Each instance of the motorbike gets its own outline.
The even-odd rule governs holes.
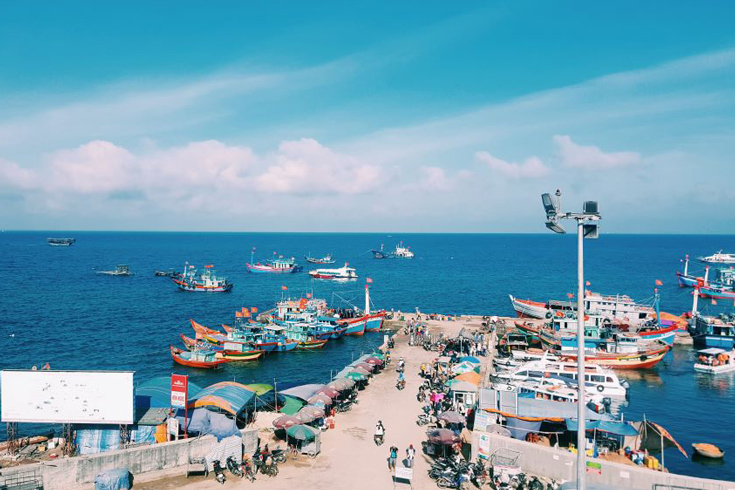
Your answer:
[[[240,477],[244,477],[244,474],[241,467],[235,460],[231,455],[226,461],[226,466],[232,475]]]
[[[266,463],[260,453],[256,453],[253,458],[253,462],[256,468],[255,473],[259,472],[266,475],[270,477],[277,475],[279,470],[276,462],[271,458],[270,462]]]
[[[384,434],[375,434],[374,437],[374,441],[377,447],[383,444],[384,440]]]
[[[423,426],[428,424],[431,423],[431,416],[426,414],[420,414],[416,422],[418,426]]]
[[[396,387],[399,391],[404,389],[406,384],[405,380],[400,380],[396,382]]]

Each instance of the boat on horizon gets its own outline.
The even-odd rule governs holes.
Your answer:
[[[401,240],[396,246],[393,251],[386,251],[382,243],[379,250],[372,250],[373,258],[378,259],[403,258],[414,258],[414,252],[408,247],[403,245],[403,243]]]
[[[183,274],[179,274],[172,276],[172,280],[181,290],[191,292],[228,292],[232,290],[233,284],[223,277],[216,275],[213,265],[205,265],[205,271],[198,275],[195,267],[186,261]]]
[[[333,264],[336,262],[332,255],[333,254],[328,254],[320,258],[311,257],[310,254],[303,258],[309,263],[318,264]]]
[[[704,263],[719,264],[735,264],[735,254],[729,253],[723,253],[721,250],[711,255],[703,257],[698,257],[699,261]]]
[[[263,263],[259,262],[255,263],[254,258],[254,250],[251,254],[251,261],[245,265],[249,272],[256,273],[286,273],[286,274],[300,271],[302,268],[297,265],[294,257],[286,258],[282,256],[275,257],[275,251],[274,254],[274,258],[264,261]]]
[[[74,238],[47,238],[47,243],[51,246],[64,247],[68,247],[75,243],[76,239]]]
[[[96,274],[102,275],[115,276],[131,276],[135,275],[131,271],[129,265],[117,265],[114,270],[100,271],[96,271]]]

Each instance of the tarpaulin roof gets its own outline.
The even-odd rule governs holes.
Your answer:
[[[641,449],[656,450],[662,450],[662,440],[664,447],[676,447],[685,457],[689,457],[683,448],[665,428],[649,420],[645,420],[641,429]]]
[[[320,384],[306,384],[304,385],[298,386],[284,390],[280,390],[281,394],[287,395],[298,398],[303,400],[307,400],[317,392],[320,389],[326,385]]]
[[[476,364],[481,364],[481,362],[477,357],[471,356],[465,356],[460,358],[459,359],[460,362],[468,362]]]
[[[622,436],[633,436],[638,435],[638,430],[626,422],[603,420],[596,420],[594,421],[587,421],[585,425],[585,430],[596,430]],[[567,429],[571,431],[578,431],[578,419],[566,419]]]
[[[529,420],[543,420],[561,422],[576,416],[578,407],[576,403],[530,398],[517,397],[517,413],[511,413],[502,411],[495,408],[485,407],[483,409],[491,413],[497,413],[506,417],[519,418]],[[603,419],[610,420],[610,416],[606,414],[600,414],[586,407],[586,420],[599,420]]]
[[[219,382],[201,390],[189,403],[189,408],[194,408],[205,407],[214,411],[220,410],[229,413],[233,415],[237,415],[244,410],[250,400],[255,396],[255,392],[245,385],[235,382]]]
[[[171,376],[164,376],[151,379],[138,385],[135,389],[135,401],[136,409],[159,408],[169,408],[171,403]],[[202,389],[198,386],[190,381],[188,387],[189,397],[192,398]]]
[[[233,435],[240,435],[235,420],[228,417],[224,414],[211,412],[205,408],[197,408],[192,413],[188,425],[188,431],[203,435],[212,434],[216,437],[218,441]]]
[[[289,396],[284,396],[285,402],[283,406],[281,407],[280,412],[289,415],[293,415],[297,413],[302,407],[305,403],[297,398]]]
[[[259,396],[273,390],[273,386],[266,384],[248,384],[247,387],[251,389]]]
[[[450,391],[456,391],[477,392],[478,390],[477,385],[466,381],[457,381],[452,383],[450,387]]]
[[[457,381],[464,381],[469,382],[478,386],[483,377],[480,374],[472,371],[455,376],[453,379]]]

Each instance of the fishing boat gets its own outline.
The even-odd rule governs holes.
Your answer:
[[[403,258],[414,258],[414,253],[409,248],[404,246],[402,241],[394,247],[396,248],[392,251],[386,251],[382,243],[379,250],[372,250],[373,258],[378,259]]]
[[[305,259],[308,263],[319,264],[331,264],[335,263],[335,261],[330,253],[320,258],[311,257],[310,254],[306,256],[305,255]]]
[[[258,360],[265,355],[265,351],[261,350],[233,350],[223,349],[215,354],[218,359],[223,359],[232,362],[245,362]]]
[[[173,268],[166,271],[157,270],[154,272],[154,276],[159,277],[174,277],[178,275],[178,274]]]
[[[274,259],[267,260],[263,263],[255,263],[254,258],[254,251],[251,255],[251,261],[245,265],[250,273],[271,273],[284,274],[298,272],[302,268],[297,265],[294,257],[289,258],[285,258],[282,256],[276,257],[274,252]]]
[[[130,271],[130,267],[127,265],[117,265],[114,270],[102,271],[97,271],[96,273],[101,275],[118,276],[130,276],[135,275]]]
[[[76,239],[74,238],[47,238],[47,242],[50,246],[63,247],[68,247],[75,243]]]
[[[729,351],[735,347],[735,314],[727,314],[723,313],[718,316],[701,315],[698,310],[698,301],[699,295],[696,289],[693,297],[692,314],[688,330],[693,339],[694,345],[706,348],[720,348]]]
[[[350,267],[348,263],[345,263],[345,266],[335,269],[318,269],[309,271],[309,275],[314,279],[333,280],[348,280],[357,279],[357,275],[355,269]]]
[[[217,357],[217,353],[213,350],[199,350],[185,351],[171,345],[170,348],[171,355],[174,361],[178,364],[189,367],[210,369],[217,368],[230,361]]]
[[[585,362],[615,369],[648,369],[659,363],[665,356],[671,348],[671,346],[658,342],[645,345],[638,343],[637,339],[623,340],[619,339],[615,342],[606,343],[604,349],[593,351],[585,348]],[[577,361],[577,350],[567,350],[559,353],[563,361]]]
[[[205,265],[205,271],[198,275],[196,269],[187,262],[184,269],[184,274],[173,276],[172,280],[181,290],[191,292],[228,292],[232,290],[233,284],[223,277],[216,275],[212,265]]]
[[[695,453],[703,457],[714,459],[722,459],[724,456],[724,451],[720,448],[712,444],[706,443],[693,443],[692,447]]]
[[[313,350],[322,348],[326,344],[328,340],[324,339],[310,339],[304,341],[298,342],[297,349],[300,350]]]
[[[717,374],[735,371],[735,350],[726,351],[718,348],[699,349],[697,358],[698,362],[694,364],[694,370],[699,372],[711,374]]]
[[[720,251],[709,256],[699,257],[698,260],[705,263],[720,264],[735,264],[735,254],[727,253],[723,253],[721,249]]]
[[[599,315],[608,320],[610,324],[628,327],[636,327],[656,318],[656,312],[653,306],[639,304],[627,295],[602,295],[587,290],[584,299],[584,308],[587,313]],[[576,314],[577,306],[576,302],[551,300],[544,303],[536,301],[520,299],[509,294],[511,303],[519,318],[551,319],[557,317],[568,317]]]

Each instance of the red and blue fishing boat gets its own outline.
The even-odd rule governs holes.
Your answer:
[[[319,258],[311,257],[310,254],[306,256],[305,255],[305,259],[308,263],[317,264],[334,264],[335,262],[331,254],[328,254],[323,257]]]
[[[218,353],[213,350],[199,350],[185,351],[171,345],[170,348],[170,352],[173,359],[176,363],[184,366],[196,368],[212,369],[217,368],[230,361],[229,360],[216,357]]]
[[[197,276],[197,273],[193,265],[189,265],[187,261],[184,269],[184,273],[172,276],[172,280],[182,291],[197,292],[228,292],[232,290],[233,284],[223,277],[217,276],[212,265],[206,265],[204,272]]]
[[[296,264],[294,257],[288,258],[284,258],[283,256],[275,257],[275,251],[274,254],[274,258],[267,260],[263,263],[255,263],[254,258],[254,249],[251,255],[251,261],[245,265],[250,273],[268,273],[285,274],[297,272],[302,268]]]

